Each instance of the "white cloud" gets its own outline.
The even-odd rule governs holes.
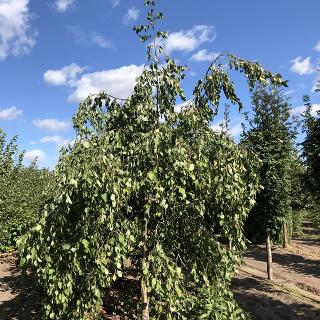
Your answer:
[[[299,106],[292,108],[291,113],[293,115],[300,115],[306,111],[306,106],[302,105],[304,106]],[[311,115],[315,116],[317,115],[317,111],[320,111],[320,104],[313,104],[311,108]]]
[[[38,149],[34,149],[34,150],[27,151],[24,155],[24,159],[26,160],[33,161],[37,159],[39,161],[43,161],[45,158],[45,154],[42,150]]]
[[[284,93],[284,95],[290,95],[294,93],[295,92],[297,91],[294,89],[288,89],[290,90],[286,90]]]
[[[81,67],[74,63],[72,63],[72,64],[63,68],[59,70],[47,70],[44,74],[43,78],[46,83],[50,85],[66,85],[66,84],[76,80],[78,74],[82,73],[85,69],[84,67]]]
[[[4,109],[0,109],[0,120],[13,120],[17,118],[17,117],[23,113],[23,111],[14,106]]]
[[[40,139],[39,143],[53,143],[57,145],[57,147],[60,147],[65,145],[70,141],[59,135],[54,135],[52,136],[46,136]]]
[[[6,57],[10,55],[17,56],[29,53],[36,42],[35,38],[37,34],[30,32],[30,23],[31,15],[28,8],[29,0],[0,0],[0,61],[6,59]]]
[[[55,119],[44,119],[40,120],[33,120],[33,124],[37,127],[44,130],[57,132],[66,130],[69,128],[70,124],[69,122],[62,121]]]
[[[83,100],[90,94],[98,93],[101,91],[105,91],[109,94],[118,98],[126,98],[130,95],[133,90],[134,86],[136,82],[136,78],[140,76],[143,70],[144,66],[128,65],[130,66],[124,66],[117,69],[106,70],[102,71],[85,74],[76,82],[74,87],[74,91],[68,98],[68,102],[79,102]]]
[[[209,52],[205,49],[199,51],[190,58],[190,60],[196,61],[198,62],[202,62],[207,61],[211,62],[216,59],[219,55],[220,53],[213,52]]]
[[[92,42],[100,47],[105,48],[112,48],[112,43],[104,38],[103,36],[95,32],[92,32],[91,34]]]
[[[178,32],[169,33],[168,38],[164,42],[164,49],[168,54],[174,51],[181,51],[190,52],[198,48],[202,44],[206,42],[211,42],[215,40],[216,36],[216,32],[214,26],[200,25],[195,25],[192,29],[188,30],[182,30]]]
[[[189,75],[193,77],[197,76],[199,75],[195,72],[191,70],[189,70]]]
[[[243,129],[241,123],[237,123],[239,124],[236,124],[229,129],[228,132],[231,136],[238,136],[241,132],[242,134]]]
[[[139,66],[133,65],[129,65],[117,69],[113,69],[96,72],[85,74],[71,86],[75,90],[68,98],[68,102],[79,102],[85,99],[89,94],[93,94],[98,93],[101,91],[105,91],[109,94],[118,98],[127,98],[131,93],[133,89],[136,82],[136,78],[140,76],[143,70],[143,65]]]
[[[57,11],[62,12],[62,13],[67,11],[72,6],[74,2],[74,0],[57,0],[55,3],[56,9]]]
[[[174,111],[177,113],[180,113],[183,107],[187,107],[188,105],[192,103],[192,99],[189,100],[185,101],[184,101],[180,103],[175,105],[174,107]],[[160,117],[160,122],[163,123],[166,121],[164,116],[162,114]]]
[[[314,92],[318,90],[320,90],[320,70],[318,67],[317,71],[318,71],[316,74],[316,78],[313,86],[311,91]]]
[[[105,91],[109,94],[118,98],[127,98],[132,92],[136,82],[136,78],[140,76],[143,70],[144,66],[131,65],[113,69],[99,71],[80,75],[86,69],[73,63],[59,70],[50,70],[46,71],[43,77],[45,82],[48,84],[57,86],[62,85],[69,87],[73,90],[72,94],[68,97],[68,101],[77,103],[82,101],[90,94],[95,94],[101,91]]]
[[[223,121],[218,121],[218,122],[211,125],[211,129],[216,132],[221,132],[225,126]]]
[[[111,3],[113,7],[115,7],[121,4],[119,3],[122,1],[118,0],[111,0]]]
[[[227,132],[229,135],[234,137],[239,135],[242,131],[242,127],[241,123],[237,123],[229,128]],[[223,120],[211,125],[211,129],[216,132],[220,132],[225,131],[225,124]]]
[[[128,24],[132,21],[136,21],[138,19],[140,12],[140,10],[134,7],[130,8],[129,8],[127,12],[123,17],[123,23]]]
[[[71,33],[73,36],[74,40],[77,44],[81,46],[88,47],[96,45],[103,48],[112,48],[113,46],[111,42],[106,39],[100,34],[96,32],[88,31],[84,31],[80,26],[76,25],[72,25],[67,27],[67,28]]]
[[[320,42],[319,40],[314,48],[316,51],[320,52]]]
[[[292,64],[291,68],[290,70],[300,75],[304,75],[313,73],[314,72],[314,68],[310,61],[310,59],[312,58],[308,57],[305,59],[304,59],[300,56],[290,61]]]
[[[182,109],[184,107],[188,106],[192,101],[192,99],[185,101],[178,104],[176,104],[174,108],[175,112],[179,113]]]

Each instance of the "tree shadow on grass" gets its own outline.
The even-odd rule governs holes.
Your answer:
[[[241,308],[247,312],[251,317],[252,320],[313,320],[320,319],[320,308],[299,301],[295,298],[263,282],[261,282],[256,279],[247,277],[248,278],[237,278],[232,281],[232,287],[235,297]]]

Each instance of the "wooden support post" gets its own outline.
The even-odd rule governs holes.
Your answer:
[[[287,248],[288,246],[288,238],[287,225],[285,221],[283,224],[283,248]]]
[[[267,268],[268,278],[269,280],[273,280],[272,262],[272,256],[271,245],[270,234],[268,234],[267,237],[266,241],[267,259]]]

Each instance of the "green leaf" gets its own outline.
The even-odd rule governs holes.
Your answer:
[[[72,204],[72,201],[69,195],[70,194],[66,194],[66,203],[71,204]]]
[[[82,243],[84,247],[86,252],[88,251],[89,247],[89,243],[87,239],[82,239],[81,242]]]
[[[71,246],[69,245],[71,244],[64,244],[62,248],[65,250],[69,250]]]
[[[83,141],[82,143],[84,147],[84,148],[88,149],[90,147],[90,143],[87,141]]]
[[[184,199],[186,197],[186,193],[184,188],[180,187],[179,188],[179,192],[183,197]]]
[[[150,171],[149,173],[148,171],[148,178],[152,181],[156,180],[155,179],[155,175],[154,172]]]

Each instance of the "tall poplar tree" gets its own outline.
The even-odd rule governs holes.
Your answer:
[[[303,130],[305,134],[305,137],[302,143],[302,155],[304,164],[306,169],[305,182],[306,189],[308,193],[309,197],[308,208],[311,214],[312,219],[319,227],[320,225],[320,153],[320,111],[315,112],[317,113],[312,112],[313,107],[310,100],[310,96],[304,96],[304,100],[306,108],[306,111],[303,115]],[[318,83],[318,91],[320,91],[320,83]]]
[[[306,166],[307,171],[307,175],[309,190],[315,197],[318,203],[320,200],[320,140],[320,110],[316,114],[312,114],[312,105],[308,96],[304,96],[304,101],[307,108],[304,117],[304,126],[305,138],[303,142],[302,141],[304,162]]]
[[[271,251],[271,240],[278,240],[282,233],[285,242],[287,237],[287,223],[290,218],[291,212],[291,190],[290,163],[292,162],[294,150],[293,145],[294,132],[291,128],[290,119],[290,106],[286,98],[284,98],[280,91],[274,88],[268,89],[259,86],[252,95],[253,111],[253,117],[249,122],[250,126],[249,130],[244,133],[242,142],[254,152],[258,155],[262,162],[259,172],[262,189],[257,196],[256,203],[252,209],[246,222],[246,233],[248,238],[253,241],[258,242],[265,241],[268,255],[268,275],[271,280],[272,274],[271,264],[272,260]]]

